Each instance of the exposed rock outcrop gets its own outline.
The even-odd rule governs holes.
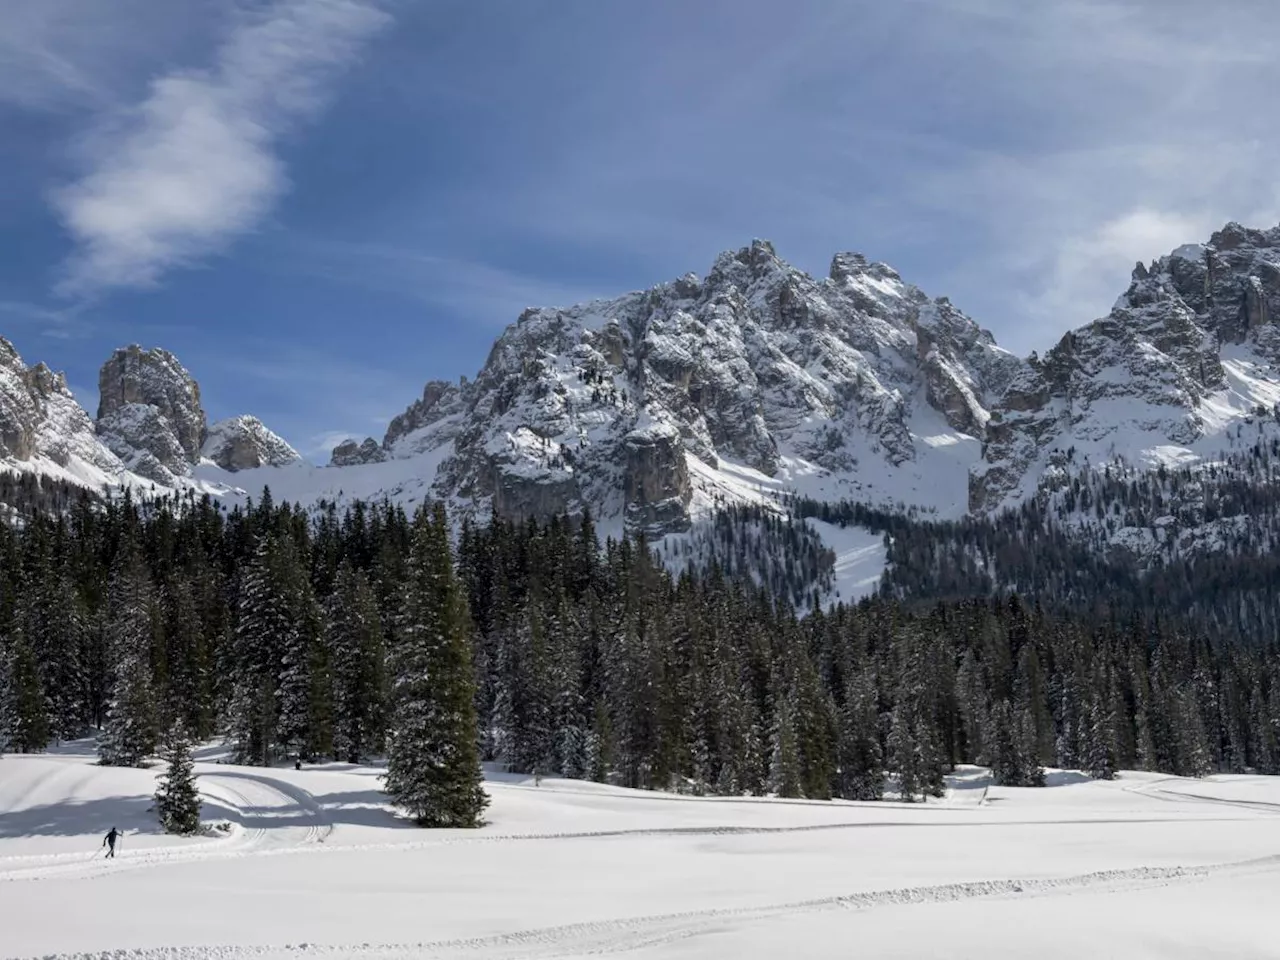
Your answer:
[[[171,484],[175,477],[189,475],[191,467],[199,461],[207,432],[207,419],[201,403],[199,386],[174,355],[160,348],[145,350],[136,344],[116,351],[102,367],[99,378],[100,398],[96,428],[105,445],[135,471],[160,483]]]
[[[429,381],[424,388],[423,396],[391,421],[383,441],[383,448],[400,456],[412,455],[428,449],[451,436],[447,429],[439,429],[462,412],[462,391],[466,386],[465,379],[459,383],[443,381]]]
[[[283,466],[300,461],[302,457],[287,442],[270,430],[256,417],[243,415],[217,422],[211,427],[202,449],[202,455],[224,469],[232,472],[266,466]]]
[[[53,371],[42,363],[28,368],[10,342],[0,337],[0,459],[29,461],[42,456],[62,467],[73,466],[76,459],[111,476],[123,468],[121,462],[97,440],[92,421],[68,389],[64,375]]]
[[[489,505],[499,514],[516,519],[588,505],[601,516],[624,516],[630,526],[657,532],[683,527],[705,474],[690,470],[689,457],[713,471],[731,462],[770,478],[787,471],[833,476],[853,494],[888,502],[912,491],[894,480],[899,467],[917,484],[939,486],[925,460],[956,444],[976,450],[993,400],[1026,366],[946,300],[933,301],[886,266],[852,253],[835,256],[827,279],[815,279],[780,260],[771,244],[760,241],[719,256],[704,280],[691,274],[644,292],[569,308],[527,310],[498,340],[474,381],[428,384],[423,397],[393,422],[382,448],[393,456],[411,456],[429,449],[447,450],[436,480],[437,494]],[[967,460],[956,457],[955,480],[962,501]]]
[[[1129,288],[1107,316],[1067,334],[1042,360],[1012,382],[990,423],[982,464],[971,473],[969,505],[972,511],[989,510],[1021,500],[1069,463],[1121,461],[1154,464],[1162,457],[1194,458],[1214,452],[1228,423],[1280,393],[1280,329],[1274,321],[1280,312],[1280,228],[1260,232],[1230,223],[1204,244],[1188,244],[1148,265],[1137,264]],[[1228,376],[1227,355],[1235,376]]]
[[[387,454],[375,439],[368,437],[361,444],[353,439],[346,440],[334,447],[331,454],[331,466],[339,467],[382,462],[387,459]]]

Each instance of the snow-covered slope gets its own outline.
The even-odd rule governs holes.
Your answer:
[[[28,368],[11,343],[0,337],[0,462],[13,469],[42,474],[94,487],[121,482],[126,467],[113,452],[101,443],[92,420],[70,393],[63,375],[52,371],[42,363]]]
[[[943,799],[923,804],[713,799],[632,791],[577,781],[490,775],[488,825],[476,831],[414,830],[387,807],[376,767],[331,764],[292,771],[205,761],[196,764],[206,820],[228,828],[191,840],[162,835],[151,808],[159,770],[98,767],[90,755],[0,757],[0,908],[3,956],[155,960],[471,958],[477,960],[623,955],[644,958],[847,958],[851,944],[872,957],[1046,958],[1076,960],[1105,942],[1108,956],[1176,958],[1274,956],[1274,902],[1280,891],[1277,778],[1224,776],[1195,781],[1136,773],[1096,784],[1069,772],[1051,774],[1047,789],[996,787],[981,768],[958,768]],[[114,825],[125,832],[115,860],[102,858],[102,836]]]

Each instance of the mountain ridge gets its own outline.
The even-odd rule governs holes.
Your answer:
[[[195,378],[167,350],[123,347],[104,364],[97,421],[80,409],[59,377],[42,364],[29,369],[6,341],[0,359],[0,458],[19,467],[59,469],[88,483],[193,488],[235,500],[268,484],[280,496],[301,502],[383,495],[409,502],[428,496],[449,499],[467,511],[519,520],[588,509],[605,520],[656,535],[676,534],[720,504],[772,502],[792,494],[949,516],[995,512],[1067,483],[1073,472],[1116,462],[1148,470],[1174,463],[1209,463],[1227,447],[1227,432],[1261,411],[1280,411],[1280,228],[1253,231],[1232,222],[1202,244],[1189,244],[1134,270],[1130,285],[1107,316],[1074,329],[1041,357],[1018,358],[946,297],[931,297],[886,265],[852,252],[835,254],[825,277],[813,277],[783,261],[766,240],[718,255],[704,278],[691,273],[647,290],[563,308],[529,308],[499,336],[475,377],[426,383],[422,395],[389,423],[382,440],[354,438],[338,445],[327,468],[308,464],[284,441],[247,414],[209,427]]]

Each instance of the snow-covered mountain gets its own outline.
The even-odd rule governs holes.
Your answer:
[[[50,475],[94,486],[114,481],[125,469],[120,459],[99,441],[94,423],[69,390],[64,376],[41,363],[29,368],[8,340],[0,338],[0,463],[22,470]]]
[[[468,510],[519,518],[590,508],[602,521],[658,533],[680,531],[718,504],[768,501],[788,493],[919,509],[941,517],[996,510],[1063,483],[1074,472],[1120,463],[1128,470],[1211,462],[1236,449],[1245,420],[1273,420],[1280,405],[1280,228],[1258,232],[1231,223],[1203,245],[1186,246],[1136,271],[1110,314],[1069,334],[1042,357],[1016,358],[946,298],[931,298],[888,267],[855,253],[836,254],[825,277],[815,278],[783,262],[765,240],[718,257],[704,278],[690,274],[646,291],[567,308],[529,309],[498,338],[478,375],[455,382],[431,381],[379,440],[354,438],[335,447],[330,466],[312,466],[253,416],[208,426],[196,381],[170,353],[133,346],[116,352],[103,368],[96,424],[75,402],[58,376],[42,366],[28,369],[6,343],[0,354],[0,457],[26,469],[60,469],[91,484],[141,477],[167,487],[193,486],[233,498],[270,486],[278,498],[301,501],[388,496],[408,504],[435,495]]]
[[[704,279],[691,274],[647,291],[564,309],[529,309],[500,337],[474,380],[427,383],[423,396],[393,421],[382,444],[347,442],[334,451],[335,465],[424,457],[439,463],[434,492],[516,519],[590,507],[600,516],[625,518],[631,526],[666,532],[687,525],[690,515],[721,500],[749,500],[794,488],[818,495],[918,505],[953,513],[965,509],[968,470],[977,460],[990,408],[1029,365],[996,345],[992,337],[945,299],[931,299],[888,267],[851,252],[835,256],[827,278],[816,279],[780,260],[769,243],[759,242],[720,256]]]
[[[1137,264],[1129,287],[1108,316],[1069,333],[1042,359],[1033,359],[1006,391],[987,427],[983,463],[971,473],[970,510],[988,511],[1023,500],[1044,484],[1055,485],[1075,469],[1118,462],[1127,468],[1196,464],[1221,459],[1233,446],[1240,427],[1247,419],[1280,420],[1280,227],[1263,232],[1229,224],[1203,245],[1186,245],[1146,266]]]

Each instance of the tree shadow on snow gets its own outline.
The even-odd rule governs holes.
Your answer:
[[[0,838],[19,838],[39,836],[74,836],[104,834],[114,826],[128,833],[161,833],[160,826],[154,813],[149,811],[154,802],[151,797],[128,796],[113,796],[85,801],[69,800],[57,803],[36,806],[0,815]]]

